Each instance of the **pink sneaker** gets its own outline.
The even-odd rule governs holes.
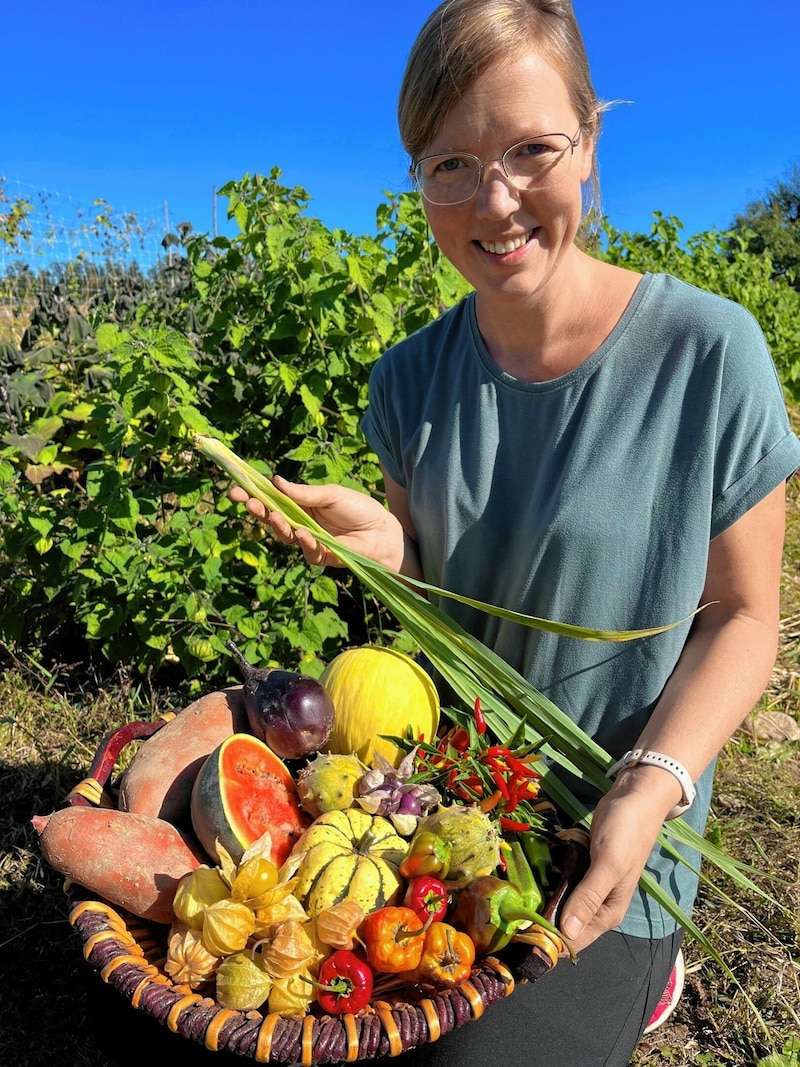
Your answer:
[[[645,1035],[650,1033],[663,1024],[670,1017],[678,1003],[685,983],[685,970],[683,954],[680,949],[665,989],[643,1033]]]

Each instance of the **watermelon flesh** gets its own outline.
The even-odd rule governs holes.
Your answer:
[[[194,830],[203,848],[215,862],[219,862],[218,841],[238,864],[245,850],[258,839],[269,833],[269,858],[279,868],[309,821],[301,808],[293,779],[285,764],[267,745],[253,735],[238,732],[225,739],[208,757],[195,781],[191,801],[191,813]]]

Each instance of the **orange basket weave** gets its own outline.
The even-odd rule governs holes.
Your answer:
[[[543,950],[527,945],[509,946],[517,951],[507,959],[484,957],[476,964],[470,978],[456,987],[433,993],[398,990],[373,1001],[357,1014],[328,1015],[314,1009],[304,1016],[225,1009],[212,997],[177,984],[165,973],[168,927],[142,920],[97,898],[82,887],[69,883],[67,887],[73,902],[69,919],[81,942],[85,960],[99,972],[101,979],[128,1000],[130,1005],[173,1032],[212,1050],[240,1055],[260,1063],[330,1064],[395,1056],[431,1041],[481,1016],[495,1002],[512,994],[518,981],[534,981],[553,967],[553,961]],[[65,803],[116,808],[113,785],[107,789],[119,752],[129,741],[148,738],[172,716],[153,722],[130,723],[109,734],[99,749],[88,775],[70,793]],[[561,882],[552,897],[546,915],[553,920],[584,859],[582,846],[566,841],[567,861],[561,861]]]

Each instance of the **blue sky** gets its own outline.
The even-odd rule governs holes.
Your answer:
[[[384,191],[406,189],[406,159],[399,145],[395,117],[396,94],[409,46],[434,4],[431,0],[350,0],[346,2],[251,0],[146,0],[105,2],[37,0],[37,4],[7,4],[3,16],[4,107],[0,108],[0,168],[10,194],[46,189],[85,204],[100,196],[119,209],[162,221],[166,200],[172,224],[187,218],[197,231],[211,231],[213,190],[242,174],[281,168],[285,185],[303,185],[313,198],[309,211],[330,226],[371,234]],[[800,6],[796,0],[703,0],[665,5],[632,0],[574,0],[600,97],[627,101],[607,115],[599,152],[604,211],[618,228],[648,231],[655,209],[681,218],[687,234],[726,226],[743,207],[800,161],[800,74]]]

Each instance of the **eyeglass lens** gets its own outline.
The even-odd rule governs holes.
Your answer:
[[[414,171],[418,186],[426,199],[435,204],[456,204],[470,199],[479,187],[484,167],[491,162],[499,163],[507,176],[519,188],[528,189],[544,187],[561,180],[566,172],[574,141],[566,134],[553,134],[527,139],[508,148],[500,160],[482,161],[470,153],[439,154],[423,158],[417,164]]]

